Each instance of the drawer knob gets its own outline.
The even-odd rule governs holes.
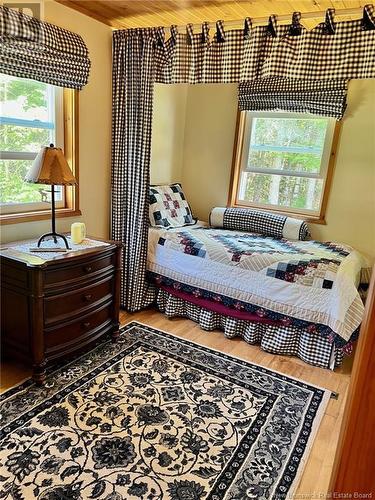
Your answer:
[[[87,294],[83,296],[83,300],[87,302],[91,300],[92,296],[92,294]]]
[[[86,329],[89,328],[91,323],[89,322],[84,322],[83,324],[82,322],[82,327]]]
[[[84,268],[83,268],[86,273],[87,273],[91,272],[92,268],[91,266],[84,266]]]

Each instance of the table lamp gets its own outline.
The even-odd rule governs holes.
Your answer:
[[[56,147],[52,144],[48,147],[42,147],[25,178],[26,182],[51,185],[52,222],[52,232],[41,235],[36,246],[40,247],[41,242],[48,237],[52,237],[55,243],[57,243],[57,238],[61,238],[64,242],[67,249],[70,249],[67,239],[63,234],[56,233],[55,224],[55,194],[54,185],[74,185],[78,183],[74,177],[61,149]]]

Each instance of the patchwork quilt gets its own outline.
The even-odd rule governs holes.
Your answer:
[[[357,289],[361,279],[361,270],[366,267],[366,262],[359,253],[346,245],[313,241],[291,241],[264,236],[260,234],[209,228],[198,224],[187,228],[168,230],[150,227],[148,255],[148,273],[150,281],[190,293],[197,297],[221,302],[228,307],[249,311],[259,316],[281,321],[285,325],[292,324],[330,337],[336,344],[341,346],[348,342],[361,323],[364,307]]]

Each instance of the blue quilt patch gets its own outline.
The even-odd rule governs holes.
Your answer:
[[[292,243],[285,240],[280,240],[262,235],[252,234],[238,234],[218,234],[213,236],[213,238],[223,244],[223,245],[232,255],[232,261],[239,262],[243,256],[249,256],[255,254],[298,254],[305,253],[299,248],[294,247]]]

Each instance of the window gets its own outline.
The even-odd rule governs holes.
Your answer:
[[[253,112],[243,111],[240,115],[230,197],[230,204],[236,206],[248,206],[307,216],[314,220],[323,220],[328,191],[333,156],[332,147],[337,123],[334,119],[305,114]]]
[[[74,117],[76,100],[74,91],[62,89],[45,83],[0,74],[1,107],[0,112],[0,128],[1,132],[0,147],[0,202],[2,222],[19,222],[25,220],[33,220],[50,217],[50,185],[24,183],[24,178],[34,159],[42,146],[52,143],[62,148],[73,171],[76,176],[78,167],[74,150],[74,138],[76,134]],[[58,186],[56,190],[56,206],[61,215],[71,215],[78,213],[76,188]]]

